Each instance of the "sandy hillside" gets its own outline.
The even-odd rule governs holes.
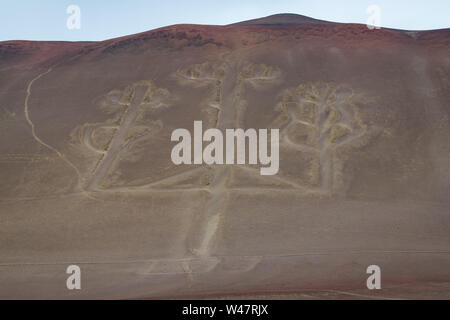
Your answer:
[[[279,15],[228,26],[177,25],[101,42],[44,42],[10,41],[0,43],[0,298],[171,298],[198,297],[387,298],[450,298],[450,29],[432,31],[370,30],[364,25],[330,23],[296,15]],[[194,120],[202,120],[204,128],[276,128],[280,130],[280,169],[276,176],[261,176],[257,165],[174,165],[171,160],[171,132],[178,127],[192,131]],[[366,290],[366,268],[374,263],[382,268],[382,291]],[[75,263],[82,269],[82,291],[66,290],[66,268]]]

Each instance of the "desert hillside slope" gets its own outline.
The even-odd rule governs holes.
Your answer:
[[[450,298],[450,29],[430,31],[370,30],[364,25],[331,23],[294,15],[278,15],[225,26],[176,25],[100,42],[48,42],[14,41],[0,42],[0,298],[153,298],[254,296],[308,298],[363,297],[386,298]],[[276,128],[280,130],[280,169],[276,176],[261,176],[257,165],[218,166],[173,164],[170,157],[174,142],[169,141],[173,130],[181,127],[193,131],[194,120],[202,120],[204,128]],[[67,265],[80,265],[84,279],[82,291],[68,291],[65,286]],[[382,268],[383,290],[377,292],[366,290],[366,267],[375,263]]]

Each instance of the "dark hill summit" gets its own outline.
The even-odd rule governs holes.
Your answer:
[[[240,26],[259,25],[289,25],[312,24],[328,24],[333,22],[314,19],[306,16],[295,14],[287,13],[282,14],[276,14],[261,18],[244,21],[236,23],[230,25]]]

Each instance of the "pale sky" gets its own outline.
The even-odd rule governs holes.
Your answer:
[[[222,25],[279,13],[294,13],[309,16],[313,18],[337,22],[366,23],[369,15],[366,11],[370,5],[378,5],[381,10],[381,26],[384,27],[413,30],[424,30],[446,28],[450,28],[450,0],[300,0],[229,0],[225,1],[207,0],[72,0],[46,0],[42,1],[30,0],[15,0],[11,1],[1,0],[0,21],[0,41],[9,40],[55,40],[78,41],[97,41],[137,33],[169,25],[182,23]],[[68,29],[67,20],[70,15],[66,12],[70,4],[80,7],[80,29]]]

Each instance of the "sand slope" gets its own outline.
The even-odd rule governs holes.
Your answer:
[[[301,16],[283,15],[227,26],[176,25],[103,42],[68,43],[12,41],[0,42],[0,298],[175,298],[192,297],[373,298],[450,298],[450,29],[421,32],[368,29],[363,25],[327,23]],[[228,166],[174,165],[171,160],[171,132],[177,128],[193,129],[194,120],[202,120],[205,128],[280,128],[280,172],[275,176],[259,176],[259,167],[243,165]],[[82,270],[82,291],[68,291],[65,286],[67,265],[78,264]],[[377,292],[366,290],[366,268],[373,263],[382,268],[382,290]]]

